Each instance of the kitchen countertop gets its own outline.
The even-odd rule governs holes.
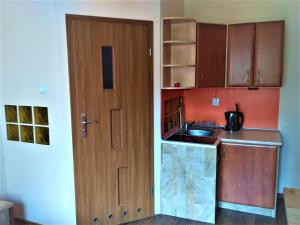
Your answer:
[[[1,214],[7,211],[8,209],[13,207],[14,206],[13,203],[2,200],[0,200],[0,214]]]
[[[251,144],[271,145],[280,146],[282,145],[282,141],[280,133],[278,130],[270,130],[250,129],[243,129],[238,131],[232,132],[224,131],[220,134],[220,138],[222,142],[226,143],[230,142],[230,143]]]

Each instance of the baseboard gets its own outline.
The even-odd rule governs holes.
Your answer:
[[[258,207],[245,205],[234,203],[219,201],[217,206],[220,208],[228,209],[237,211],[249,213],[256,214],[260,215],[267,216],[274,218],[276,217],[276,207],[273,209]]]
[[[16,225],[43,225],[41,224],[40,224],[29,221],[19,218],[15,218],[15,221]]]

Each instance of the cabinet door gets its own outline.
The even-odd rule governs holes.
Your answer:
[[[282,74],[283,56],[284,34],[284,21],[277,21],[275,22],[264,22],[256,24],[255,54],[254,75],[254,86],[281,86],[282,82]]]
[[[227,58],[228,62],[227,67],[227,86],[250,86],[252,82],[253,66],[254,46],[255,28],[255,24],[241,24],[237,25],[228,25],[228,53]]]
[[[254,146],[222,144],[219,150],[219,155],[220,159],[219,163],[218,180],[218,200],[222,201],[268,208],[274,208],[277,167],[277,147]]]
[[[225,87],[225,72],[226,50],[226,25],[204,24],[197,24],[197,81],[198,87]]]

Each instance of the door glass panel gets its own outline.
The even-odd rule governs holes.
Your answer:
[[[113,89],[113,49],[110,45],[110,47],[102,47],[102,61],[103,79],[103,89]]]

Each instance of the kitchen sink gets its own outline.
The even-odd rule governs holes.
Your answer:
[[[166,140],[182,142],[198,143],[203,144],[213,144],[217,141],[218,137],[218,136],[222,130],[219,128],[191,128],[187,130],[184,129],[180,129],[176,132],[164,139]]]
[[[190,129],[186,131],[186,134],[191,136],[204,137],[208,137],[213,135],[215,133],[211,130],[197,129]]]

